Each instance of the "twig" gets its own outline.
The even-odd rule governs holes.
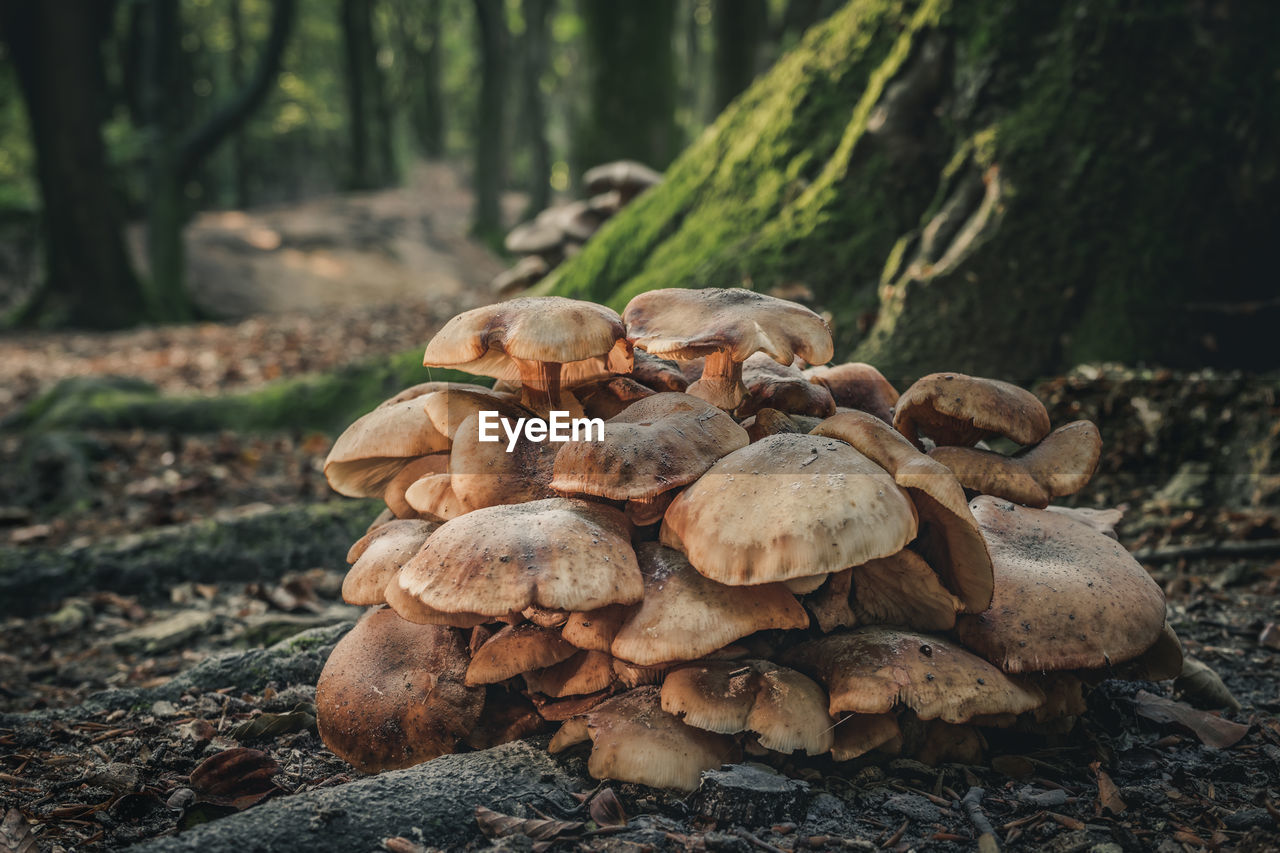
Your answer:
[[[734,830],[734,834],[750,843],[754,846],[771,853],[787,853],[783,849],[770,844],[762,840],[744,828],[740,827]]]
[[[880,845],[882,849],[887,849],[894,846],[900,841],[909,825],[909,819],[906,819],[900,827],[888,838]]]
[[[1140,562],[1149,563],[1163,563],[1185,558],[1207,557],[1220,555],[1231,556],[1261,556],[1280,554],[1280,538],[1267,540],[1227,541],[1143,549],[1133,552],[1133,557]]]
[[[978,847],[980,853],[998,853],[999,846],[996,840],[994,829],[982,810],[980,803],[986,792],[981,788],[976,786],[970,788],[961,801],[971,822],[979,834]]]

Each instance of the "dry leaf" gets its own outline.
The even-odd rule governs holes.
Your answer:
[[[190,776],[191,787],[195,790],[199,801],[243,810],[280,790],[270,779],[282,770],[276,761],[261,751],[242,747],[235,747],[211,756],[194,769]]]
[[[624,810],[616,795],[611,788],[607,787],[602,790],[592,799],[588,808],[592,820],[599,826],[625,826],[628,821]]]
[[[383,848],[391,853],[425,853],[426,849],[423,845],[402,836],[383,838],[381,842]]]
[[[6,813],[3,821],[0,825],[0,853],[38,853],[36,841],[30,825],[21,812],[15,808],[10,808]]]
[[[1135,697],[1137,714],[1160,723],[1176,723],[1190,729],[1204,745],[1218,749],[1227,748],[1239,742],[1249,730],[1249,725],[1232,722],[1214,714],[1193,708],[1188,705],[1157,696],[1146,691],[1139,691]]]
[[[498,838],[513,835],[523,835],[537,841],[554,839],[567,832],[575,832],[583,829],[584,823],[546,819],[522,819],[502,814],[482,806],[477,806],[475,812],[477,824],[484,835],[490,838]]]
[[[1227,708],[1234,711],[1240,710],[1241,706],[1214,670],[1195,658],[1186,655],[1184,659],[1182,673],[1174,682],[1175,690],[1189,702],[1197,707],[1208,708]]]
[[[1260,633],[1258,640],[1259,644],[1265,647],[1273,649],[1280,649],[1280,626],[1273,622],[1266,625]]]
[[[1096,775],[1098,784],[1098,802],[1096,814],[1100,815],[1104,809],[1116,815],[1121,814],[1127,809],[1127,805],[1120,796],[1117,788],[1110,776],[1100,767],[1100,763],[1096,761],[1089,765]]]
[[[274,738],[280,735],[307,730],[316,731],[315,707],[308,704],[301,704],[292,711],[285,714],[265,713],[238,725],[231,730],[230,736],[243,743]]]

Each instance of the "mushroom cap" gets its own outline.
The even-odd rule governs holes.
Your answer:
[[[509,393],[480,388],[431,393],[423,398],[421,404],[433,428],[448,437],[450,443],[454,442],[458,430],[465,421],[483,411],[491,411],[514,422],[520,418],[537,417],[536,413],[520,403],[519,398]]]
[[[901,738],[902,734],[897,720],[897,715],[892,713],[881,714],[849,714],[837,721],[834,731],[834,740],[831,752],[834,760],[839,761],[850,760]]]
[[[485,700],[484,690],[465,687],[463,679],[467,664],[466,643],[461,633],[448,627],[413,625],[386,608],[372,610],[338,642],[323,668],[316,689],[317,724],[320,736],[328,748],[364,773],[410,766],[450,752],[479,720]]]
[[[827,712],[827,695],[818,684],[794,670],[763,660],[707,661],[680,667],[668,674],[662,685],[661,696],[663,709],[678,716],[688,725],[724,734],[752,731],[758,734],[760,744],[769,749],[788,754],[800,748],[812,756],[828,751],[833,745],[835,723]]]
[[[895,554],[868,562],[853,568],[853,581],[856,610],[862,624],[883,624],[898,625],[926,631],[945,631],[954,627],[957,613],[963,608],[962,602],[942,586],[937,576],[924,559],[912,551],[905,549]]]
[[[766,407],[785,412],[826,418],[836,413],[836,403],[825,386],[811,382],[798,368],[790,364],[780,364],[763,353],[756,353],[743,362],[742,380],[747,389],[747,398],[735,409],[735,415],[740,418],[751,415]]]
[[[689,726],[662,709],[658,687],[641,687],[616,696],[596,706],[586,714],[588,733],[594,743],[587,768],[594,778],[633,782],[659,787],[690,791],[698,787],[702,771],[717,768],[733,756],[733,740],[729,737]]]
[[[655,395],[654,390],[626,376],[613,376],[609,378],[575,388],[574,395],[581,403],[584,415],[588,417],[608,419],[615,417],[640,400]]]
[[[629,605],[610,605],[591,611],[571,613],[562,629],[562,637],[579,649],[605,652],[609,652],[614,638],[634,606]]]
[[[565,240],[564,232],[557,222],[541,217],[536,217],[531,221],[520,223],[507,234],[504,240],[504,248],[513,254],[542,255],[551,253],[560,248]]]
[[[721,457],[748,444],[747,434],[728,414],[697,398],[682,393],[666,392],[643,398],[606,422],[602,441],[569,442],[560,447],[555,460],[551,489],[564,494],[590,494],[618,500],[647,499],[696,480]]]
[[[785,654],[784,662],[817,678],[830,691],[829,713],[886,713],[901,705],[911,709],[923,720],[939,718],[947,722],[962,723],[977,715],[1024,712],[1039,706],[1045,698],[1036,687],[1015,681],[990,663],[942,637],[876,625],[828,635],[796,646]]]
[[[811,432],[845,441],[889,472],[899,486],[907,490],[919,514],[920,526],[919,545],[929,563],[970,612],[980,612],[990,605],[993,587],[993,578],[990,555],[967,504],[964,491],[956,477],[945,466],[919,451],[899,433],[871,414],[863,412],[843,412],[824,421]]]
[[[467,311],[451,319],[429,343],[424,354],[424,365],[430,367],[449,367],[480,375],[510,380],[519,379],[519,371],[512,360],[562,364],[562,382],[567,385],[588,375],[600,377],[616,366],[615,372],[627,372],[632,362],[621,318],[611,309],[588,302],[552,296],[519,298]],[[576,364],[589,360],[598,361],[590,365]],[[607,368],[600,360],[609,361]]]
[[[465,629],[471,629],[490,621],[494,621],[494,617],[476,613],[440,611],[425,604],[404,590],[399,581],[399,574],[391,576],[384,591],[385,602],[403,619],[415,624],[448,626]],[[512,614],[504,614],[504,618],[512,618]]]
[[[491,282],[491,289],[498,295],[502,297],[509,296],[528,288],[546,276],[550,270],[548,263],[540,256],[536,254],[531,254],[524,257],[512,267],[497,275]]]
[[[630,527],[620,510],[590,502],[556,498],[479,509],[444,523],[400,572],[398,586],[429,607],[446,612],[464,612],[500,616],[532,606],[570,611],[591,610],[615,603],[626,604],[640,601],[645,589],[630,541]]]
[[[453,490],[451,474],[431,474],[421,477],[408,487],[405,493],[405,500],[422,518],[444,522],[469,512],[471,508],[462,502]]]
[[[421,546],[439,525],[422,520],[396,520],[383,525],[368,533],[351,546],[347,560],[352,564],[343,581],[342,598],[349,604],[367,606],[385,603],[385,589],[403,565]]]
[[[867,412],[888,423],[892,423],[893,409],[899,399],[899,393],[878,369],[869,364],[858,362],[835,365],[825,365],[806,368],[803,373],[808,380],[826,388],[838,406]]]
[[[510,451],[508,437],[499,430],[499,441],[481,441],[479,414],[468,417],[457,429],[449,459],[452,492],[464,507],[476,509],[503,504],[514,504],[555,496],[550,487],[553,465],[561,446],[553,443],[530,441],[522,431]],[[590,442],[580,442],[563,445],[569,447]]]
[[[805,606],[813,615],[822,633],[828,633],[840,627],[853,627],[859,624],[859,619],[851,605],[851,598],[853,578],[853,568],[830,574],[822,587],[804,599]]]
[[[640,350],[634,353],[634,364],[629,376],[633,379],[657,392],[668,391],[684,391],[691,381],[685,377],[678,362],[660,358]]]
[[[649,188],[661,182],[662,174],[642,163],[632,160],[617,160],[593,167],[584,172],[583,179],[587,192],[593,196],[615,190],[624,190],[633,192]]]
[[[979,496],[970,505],[990,548],[996,579],[995,594],[989,611],[958,618],[957,635],[964,644],[1011,672],[1094,669],[1127,661],[1143,653],[1158,639],[1165,622],[1164,594],[1154,580],[1118,542],[1062,514],[1029,508],[987,496]]]
[[[698,574],[680,552],[652,542],[637,545],[637,553],[645,584],[644,599],[622,625],[611,645],[613,657],[644,666],[666,662],[697,659],[759,630],[803,628],[809,624],[807,614],[791,593],[781,584],[765,584],[748,587],[723,585]]]
[[[684,289],[672,288],[642,293],[631,300],[624,312],[629,336],[638,348],[657,356],[678,360],[688,360],[718,352],[727,352],[734,362],[743,362],[754,353],[762,352],[781,364],[791,365],[797,356],[812,364],[828,362],[834,353],[829,327],[821,317],[802,305],[742,289]]]
[[[759,584],[836,571],[896,552],[917,535],[917,517],[910,499],[881,468],[842,441],[809,435],[774,435],[725,456],[678,496],[667,510],[660,536],[663,543],[683,551],[696,569],[711,579],[731,585]],[[760,495],[768,495],[768,503],[762,507]]]
[[[383,493],[384,500],[397,518],[404,519],[419,519],[419,513],[410,505],[405,496],[408,488],[420,478],[428,475],[444,473],[447,469],[449,457],[442,452],[410,461],[387,483]]]
[[[553,666],[575,655],[579,651],[565,641],[557,630],[526,623],[505,626],[486,640],[473,654],[465,676],[468,685],[497,683],[529,671]]]
[[[536,691],[555,698],[596,693],[609,687],[614,680],[613,659],[609,654],[597,651],[578,651],[570,657],[559,663],[543,669],[523,673],[528,690]]]
[[[383,497],[387,485],[411,460],[449,449],[449,438],[432,425],[417,398],[411,398],[394,404],[381,406],[365,414],[349,425],[334,443],[324,463],[324,473],[331,487],[339,493],[349,497]]]
[[[1025,446],[1038,442],[1050,432],[1050,422],[1044,406],[1031,392],[1006,382],[954,373],[937,373],[922,377],[902,394],[896,406],[893,425],[915,444],[921,435],[930,438],[937,444],[970,446],[981,440],[998,434]]]
[[[1050,496],[1018,457],[1008,457],[993,451],[967,447],[942,446],[931,449],[928,457],[947,467],[964,487],[982,494],[1000,498],[1026,506],[1042,509],[1048,505]]]

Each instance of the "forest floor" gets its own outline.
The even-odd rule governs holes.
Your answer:
[[[1047,739],[992,732],[987,762],[930,768],[905,759],[874,758],[839,767],[823,761],[784,762],[778,789],[745,817],[726,818],[712,792],[683,798],[630,785],[615,785],[627,827],[565,826],[550,835],[556,849],[668,850],[971,849],[986,821],[1004,849],[1058,851],[1280,850],[1280,546],[1280,480],[1273,455],[1280,383],[1274,378],[1086,368],[1037,386],[1056,423],[1087,416],[1098,422],[1108,445],[1097,477],[1078,503],[1128,508],[1117,532],[1167,590],[1170,620],[1189,653],[1214,669],[1242,707],[1216,716],[1212,685],[1139,685],[1170,700],[1183,723],[1158,722],[1160,703],[1131,685],[1108,681],[1072,733]],[[368,783],[324,748],[314,731],[313,683],[325,650],[360,611],[341,603],[342,552],[327,561],[245,583],[216,576],[164,581],[145,593],[104,587],[47,595],[53,605],[37,610],[0,607],[0,852],[19,849],[28,837],[42,850],[112,849],[155,838],[199,839],[204,849],[221,849],[204,830],[279,809]],[[469,200],[448,172],[427,170],[408,189],[200,220],[192,231],[194,278],[208,307],[241,319],[107,335],[43,333],[0,337],[0,416],[68,375],[137,375],[169,392],[216,392],[354,362],[419,346],[452,314],[490,299],[487,282],[502,264],[464,237]],[[189,434],[134,430],[86,434],[96,448],[76,501],[51,503],[14,479],[25,436],[0,433],[0,544],[35,558],[151,530],[330,498],[319,468],[332,439],[321,432]],[[605,821],[605,809],[579,809],[572,794],[600,796],[578,752],[544,767],[540,779],[560,792],[534,803],[488,794],[472,803],[524,818]],[[488,847],[470,810],[441,840],[407,817],[378,829],[390,850]],[[199,785],[191,772],[219,751],[244,747],[246,766]],[[496,830],[505,849],[534,849],[539,828],[527,824]],[[314,806],[324,820],[299,829],[298,849],[322,849],[326,806]],[[243,836],[240,849],[267,849]]]

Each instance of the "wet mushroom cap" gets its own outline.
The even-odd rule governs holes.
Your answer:
[[[674,392],[664,392],[641,399],[605,423],[603,440],[570,442],[559,448],[550,487],[561,494],[590,494],[618,500],[647,499],[696,480],[721,457],[748,444],[747,434],[727,413],[697,398]]]
[[[963,643],[1011,673],[1072,669],[1095,669],[1133,659],[1155,644],[1165,624],[1165,604],[1162,590],[1139,563],[1118,542],[1062,514],[1029,508],[981,495],[970,504],[990,549],[996,578],[995,594],[989,611],[959,617],[956,632]]]
[[[885,471],[842,441],[807,435],[772,435],[724,457],[676,498],[667,511],[660,534],[661,542],[684,552],[694,567],[706,577],[731,585],[759,584],[832,572],[897,552],[917,534],[917,517],[912,502]],[[760,495],[770,495],[768,511],[759,510]]]
[[[400,587],[427,606],[439,611],[476,613],[498,616],[532,606],[565,611],[590,610],[613,604],[635,603],[643,597],[643,582],[630,541],[630,526],[621,511],[598,503],[555,498],[479,509],[446,522],[402,569],[398,580]]]
[[[1050,422],[1044,406],[1031,392],[1006,382],[954,373],[938,373],[922,377],[904,392],[896,405],[893,426],[918,445],[920,435],[929,438],[939,445],[971,446],[980,440],[999,435],[1023,445],[1036,444],[1050,432]]]
[[[340,640],[327,660],[316,687],[317,729],[327,747],[361,771],[372,772],[407,767],[453,751],[480,718],[485,698],[484,690],[469,688],[462,682],[468,661],[462,633],[448,627],[416,625],[402,620],[390,609],[372,610]]]

